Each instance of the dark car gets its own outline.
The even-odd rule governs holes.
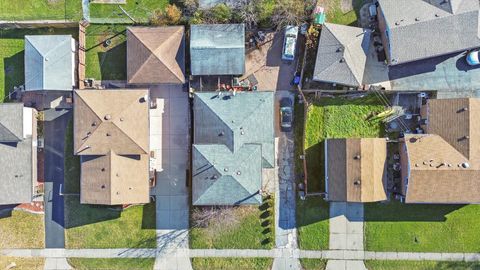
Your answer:
[[[282,131],[285,132],[289,132],[292,130],[293,112],[293,107],[292,109],[293,104],[292,100],[289,98],[285,97],[280,100],[280,126]]]

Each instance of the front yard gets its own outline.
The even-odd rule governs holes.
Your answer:
[[[40,257],[32,257],[28,258],[22,257],[12,257],[0,256],[0,269],[10,269],[10,268],[7,267],[14,264],[13,263],[17,266],[11,269],[15,269],[19,269],[38,270],[43,270],[44,268],[44,263],[45,259]]]
[[[147,23],[151,15],[154,11],[158,9],[162,10],[166,7],[169,2],[168,0],[127,0],[125,4],[120,5],[125,11],[139,23]],[[102,4],[90,3],[90,17],[96,19],[104,19],[108,21],[108,19],[120,20],[127,23],[132,23],[128,16],[115,4]]]
[[[321,259],[310,259],[302,258],[304,259],[299,259],[303,270],[324,270],[326,266],[327,260]]]
[[[307,199],[303,201],[298,199],[297,202],[296,214],[299,248],[305,250],[326,250],[329,246],[329,204],[319,197],[307,197]]]
[[[192,268],[195,270],[256,270],[270,270],[273,263],[273,258],[191,258]]]
[[[269,249],[273,248],[275,239],[274,226],[274,199],[264,200],[264,203],[260,206],[242,206],[214,208],[217,210],[205,210],[210,208],[202,208],[196,207],[192,209],[191,217],[190,244],[190,248],[199,249]]]
[[[10,212],[5,212],[0,215],[0,248],[44,248],[45,233],[44,216],[43,214],[32,214],[24,211],[17,210]]]
[[[365,246],[367,250],[376,251],[443,252],[480,252],[480,231],[477,226],[480,222],[480,205],[412,205],[402,204],[398,202],[390,202],[386,204],[379,203],[365,204]]]
[[[57,20],[80,21],[83,15],[81,1],[79,0],[4,0],[0,0],[0,20],[14,21],[19,20]]]
[[[74,269],[83,270],[88,270],[92,269],[99,270],[109,270],[113,269],[118,270],[129,270],[133,269],[138,270],[150,270],[154,268],[155,258],[68,258],[68,262]]]
[[[86,31],[86,78],[93,78],[97,80],[126,80],[126,29],[126,25],[99,25],[91,24]],[[129,1],[129,3],[134,3],[133,1]]]
[[[383,261],[377,260],[375,261],[365,261],[366,267],[370,270],[476,270],[480,269],[480,263],[476,262],[459,262],[437,261]]]

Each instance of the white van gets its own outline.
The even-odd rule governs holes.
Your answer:
[[[286,26],[285,33],[283,48],[282,53],[282,60],[293,61],[295,57],[296,45],[297,38],[299,29],[298,26]]]

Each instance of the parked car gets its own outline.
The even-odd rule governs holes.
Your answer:
[[[479,50],[474,50],[476,51],[472,51],[467,54],[466,59],[467,63],[471,66],[479,65],[480,63],[479,54]]]
[[[283,47],[282,54],[282,60],[291,61],[293,61],[295,57],[296,48],[296,44],[298,35],[298,30],[299,30],[298,26],[287,26],[285,29],[285,34]]]
[[[293,104],[291,99],[286,97],[285,97],[280,100],[280,125],[281,131],[285,132],[289,132],[292,130],[293,112],[293,107],[292,109]]]

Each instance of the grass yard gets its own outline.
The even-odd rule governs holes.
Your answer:
[[[144,23],[148,21],[151,15],[154,11],[158,9],[162,10],[168,5],[169,1],[167,0],[127,0],[125,4],[120,5],[126,12],[138,22]],[[118,5],[106,4],[100,4],[90,3],[90,17],[97,19],[118,19],[128,23],[132,23],[128,16],[122,12]]]
[[[64,189],[64,193],[69,193],[78,194],[80,191],[80,157],[73,154],[73,120],[70,120],[66,131],[65,140],[65,153],[64,166],[65,168],[64,173],[65,185]]]
[[[352,2],[353,10],[344,13],[341,8],[341,4],[342,0],[320,0],[320,5],[325,7],[327,17],[326,20],[327,22],[332,23],[346,25],[357,26],[357,21],[359,17],[359,13],[360,9],[365,1],[366,0],[351,0]]]
[[[304,259],[299,259],[303,270],[324,270],[326,266],[327,261],[322,259],[312,259],[302,258]]]
[[[80,21],[83,15],[81,1],[79,0],[0,0],[0,20],[43,20],[47,19],[52,20],[59,20]]]
[[[190,248],[197,249],[270,249],[274,247],[275,229],[274,222],[274,203],[273,199],[268,199],[260,206],[244,206],[220,208],[216,215],[210,218],[202,225],[195,225],[195,212],[201,208],[193,208],[191,216],[191,228],[189,236],[190,238]]]
[[[476,262],[459,262],[437,261],[382,261],[377,260],[373,261],[365,261],[366,267],[370,270],[480,270],[480,263]]]
[[[383,133],[383,123],[379,120],[367,120],[374,113],[382,112],[385,108],[373,94],[362,98],[348,99],[339,97],[333,98],[323,97],[309,106],[307,117],[305,142],[308,178],[308,188],[309,192],[314,192],[323,191],[324,187],[324,145],[323,143],[326,138],[348,138],[371,137],[380,137]]]
[[[270,270],[273,263],[273,258],[192,258],[191,260],[192,264],[192,268],[195,270]]]
[[[306,201],[297,200],[296,216],[299,248],[305,250],[326,250],[329,246],[329,225],[328,221],[329,215],[329,204],[319,197],[307,197]]]
[[[126,80],[126,29],[126,25],[96,25],[92,24],[87,28],[86,39],[86,77],[101,80]],[[112,43],[107,46],[104,42],[109,39]]]
[[[4,213],[0,215],[0,248],[44,248],[45,231],[44,220],[44,215],[40,214],[33,214],[22,211],[16,210],[9,213]]]
[[[365,205],[365,246],[367,250],[376,251],[400,251],[423,252],[480,252],[480,231],[477,226],[480,222],[480,205],[432,205],[428,204],[408,205],[397,202],[391,202],[387,204],[375,203]]]
[[[98,270],[129,270],[133,269],[138,270],[149,270],[154,268],[155,258],[68,258],[68,262],[74,269],[83,270],[89,270],[93,269]]]
[[[76,38],[78,37],[78,28],[65,28],[61,29],[57,28],[37,28],[35,29],[0,29],[0,103],[6,100],[9,91],[13,90],[14,86],[19,86],[24,84],[24,36],[27,35],[50,34],[70,34]],[[13,2],[18,3],[15,1],[11,1]],[[1,7],[0,12],[2,12]]]
[[[122,211],[112,207],[80,204],[78,196],[68,196],[65,200],[65,240],[66,248],[156,248],[155,217],[155,203],[145,205],[132,206]]]
[[[17,266],[11,269],[19,269],[38,270],[42,270],[44,269],[44,265],[45,259],[40,257],[32,257],[28,258],[22,257],[14,257],[0,256],[0,269],[8,269],[7,267],[14,264]]]

